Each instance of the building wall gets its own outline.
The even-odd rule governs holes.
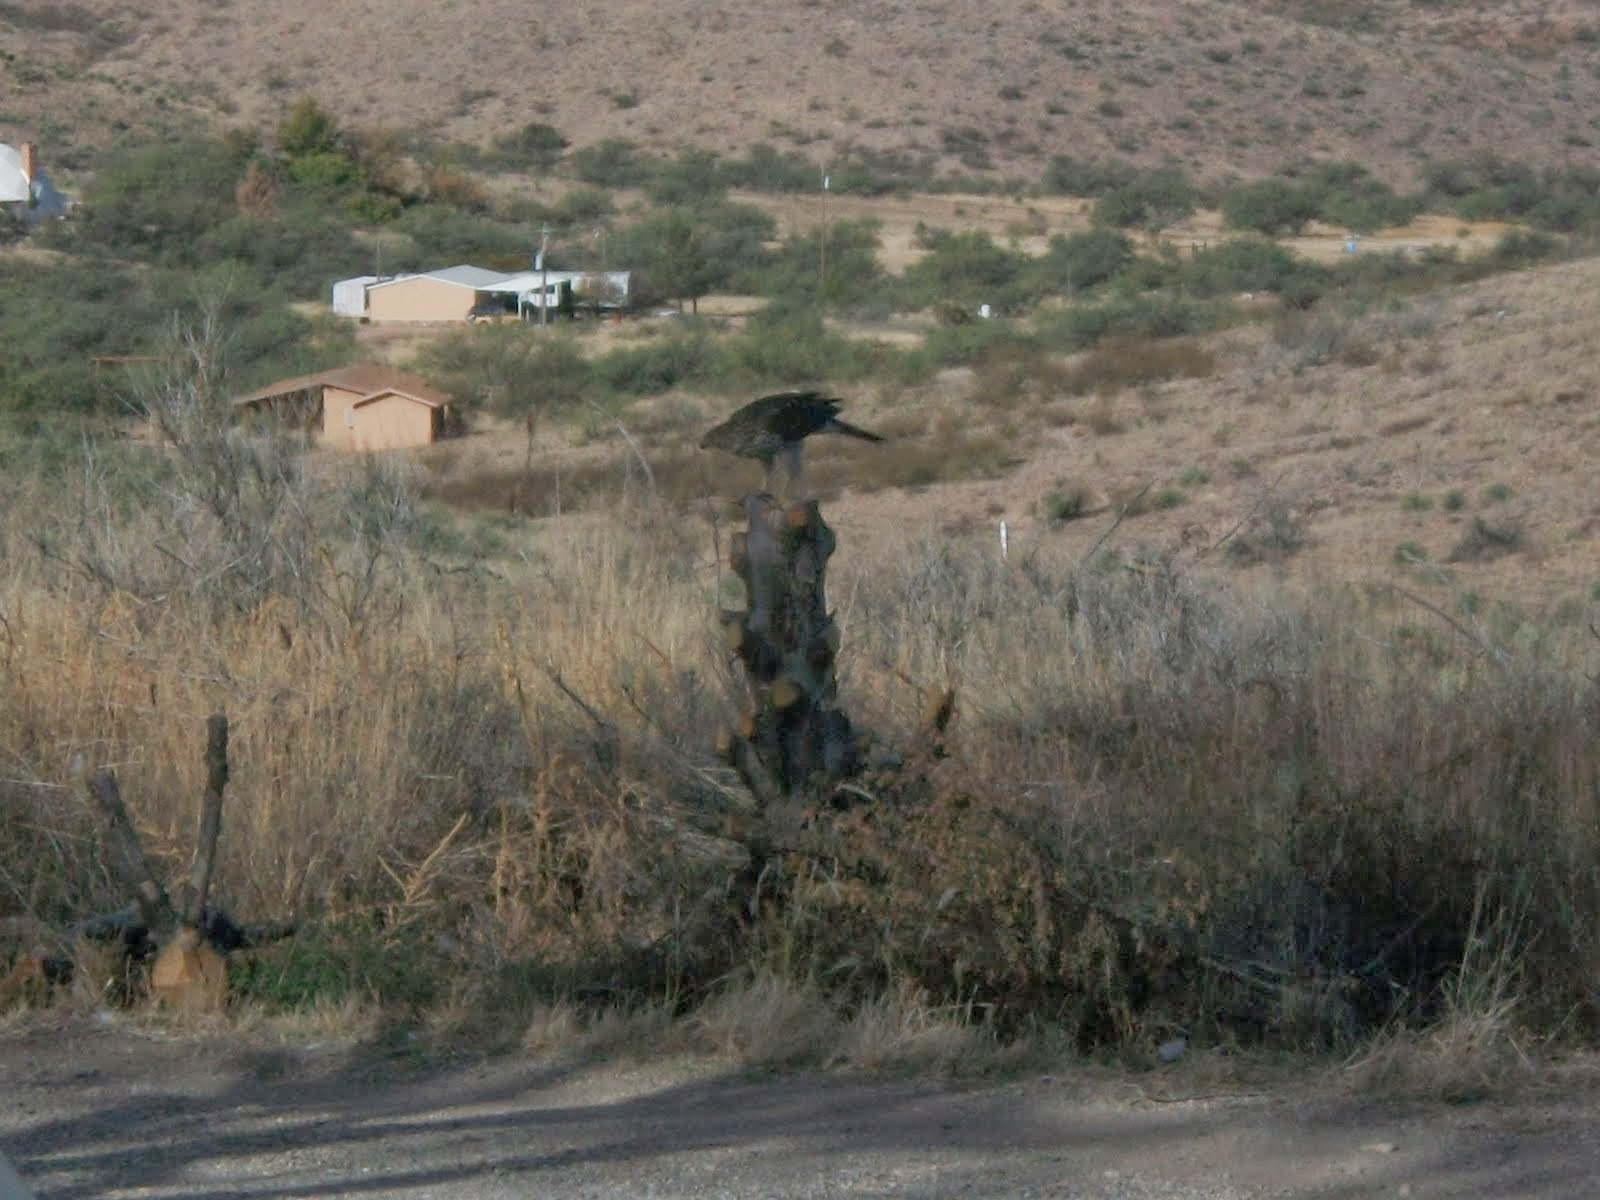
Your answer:
[[[441,423],[442,411],[398,393],[385,394],[357,407],[355,402],[359,397],[330,385],[324,392],[323,444],[331,448],[358,451],[376,451],[423,447],[435,442]]]
[[[367,293],[367,316],[372,322],[387,321],[440,322],[463,321],[476,302],[477,294],[472,289],[422,276],[418,276],[370,288]]]

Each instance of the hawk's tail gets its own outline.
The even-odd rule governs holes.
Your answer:
[[[881,436],[849,424],[836,418],[831,418],[825,427],[825,431],[853,437],[872,442],[882,442],[886,440]]]

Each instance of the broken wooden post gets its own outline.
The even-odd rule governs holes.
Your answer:
[[[162,1001],[192,1011],[217,1011],[226,1000],[226,970],[222,955],[208,937],[210,922],[205,902],[215,864],[224,790],[228,776],[227,752],[228,724],[226,716],[219,714],[209,717],[206,757],[208,776],[189,882],[176,906],[154,875],[125,805],[115,776],[106,770],[95,773],[90,791],[107,824],[107,845],[112,869],[133,892],[145,940],[159,948],[150,976],[151,991]]]
[[[176,923],[176,916],[166,892],[155,879],[125,805],[115,775],[105,770],[96,772],[91,782],[91,794],[106,823],[106,845],[112,870],[133,892],[140,919],[154,937],[168,933]]]
[[[182,924],[199,929],[203,919],[207,894],[214,867],[219,837],[223,792],[229,778],[228,753],[228,721],[224,714],[213,714],[207,721],[207,784],[202,803],[201,814],[187,897],[180,916]]]
[[[744,498],[748,529],[733,536],[729,564],[744,586],[746,608],[721,613],[728,646],[742,663],[754,705],[721,740],[721,749],[762,804],[792,797],[854,773],[860,766],[860,738],[837,704],[836,658],[841,638],[826,604],[826,569],[837,542],[813,499],[782,508],[770,495],[755,493]]]

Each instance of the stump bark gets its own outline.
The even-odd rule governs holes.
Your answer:
[[[860,769],[861,738],[837,703],[836,661],[841,637],[826,602],[826,570],[837,541],[813,499],[783,507],[770,496],[757,493],[744,498],[747,529],[732,536],[728,565],[744,586],[745,608],[721,611],[728,646],[743,667],[753,705],[723,737],[720,748],[760,802],[769,803],[820,790]]]

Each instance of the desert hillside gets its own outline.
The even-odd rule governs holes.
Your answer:
[[[92,153],[134,132],[164,127],[272,122],[297,95],[312,94],[344,121],[472,143],[542,120],[580,146],[615,137],[668,150],[688,145],[735,153],[763,140],[828,164],[862,154],[906,155],[954,170],[993,172],[1031,182],[1051,154],[1179,161],[1204,179],[1264,173],[1305,155],[1358,161],[1403,184],[1422,162],[1493,151],[1548,165],[1589,154],[1600,104],[1595,52],[1600,23],[1578,0],[1442,5],[1400,0],[1379,3],[1213,0],[980,4],[967,0],[814,0],[808,3],[602,0],[579,9],[486,0],[470,3],[227,3],[17,0],[0,6],[0,85],[9,99],[0,138],[41,140],[66,167],[92,165]]]

